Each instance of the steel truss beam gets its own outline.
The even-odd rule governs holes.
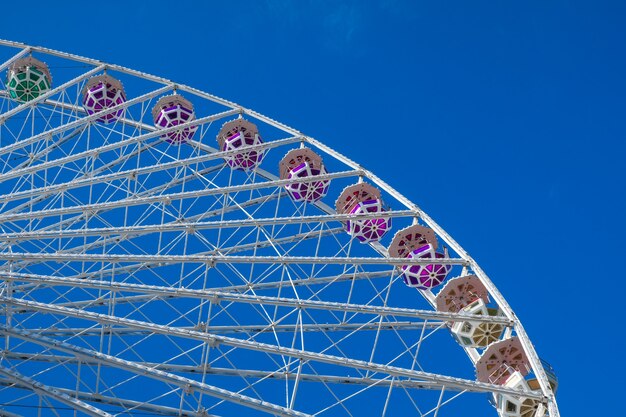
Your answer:
[[[16,142],[0,147],[0,156],[1,156],[35,143],[42,139],[50,138],[53,136],[75,128],[80,127],[101,117],[101,115],[97,113],[77,120],[37,134],[17,142]],[[168,92],[173,88],[171,85],[166,85],[151,92],[129,100],[119,105],[111,107],[109,110],[113,112],[150,99],[161,94]]]
[[[320,277],[310,277],[299,279],[293,279],[289,281],[276,281],[255,283],[253,282],[241,285],[213,288],[215,290],[220,290],[232,292],[240,292],[252,289],[257,289],[280,288],[284,286],[312,286],[342,281],[380,278],[389,276],[390,271],[380,271],[376,272],[352,272],[339,275]],[[73,279],[90,279],[94,277],[109,276],[114,273],[120,274],[125,273],[131,274],[137,271],[151,269],[161,265],[155,264],[149,264],[135,263],[137,264],[122,266],[116,266],[115,269],[99,269],[96,271],[79,274],[67,277]],[[234,247],[223,249],[225,253],[236,252]],[[329,229],[328,232],[334,232],[343,231],[343,229]],[[215,253],[215,251],[206,252],[206,255]]]
[[[270,325],[266,324],[256,325],[208,326],[196,327],[177,327],[184,330],[201,330],[211,334],[262,333],[285,332],[290,333],[302,331],[307,332],[329,331],[336,332],[340,331],[351,332],[356,330],[363,331],[412,330],[443,328],[447,322],[439,321],[392,321],[390,322],[371,322],[310,324],[288,325]],[[146,335],[150,332],[129,328],[107,327],[90,327],[88,328],[46,329],[31,329],[32,331],[45,336],[54,337],[74,335],[79,334],[83,337],[99,337],[103,335]]]
[[[140,284],[119,283],[108,281],[86,280],[12,273],[0,273],[0,280],[31,282],[47,286],[68,286],[76,288],[85,288],[106,290],[110,291],[139,293],[165,297],[189,298],[210,300],[213,304],[225,301],[252,304],[269,305],[299,309],[313,309],[329,311],[347,312],[380,316],[386,316],[418,318],[427,320],[460,321],[499,323],[510,326],[514,323],[509,319],[503,317],[479,315],[474,315],[382,306],[373,306],[333,302],[253,295],[206,290],[199,290],[174,287],[155,286]],[[0,298],[0,301],[13,299]]]
[[[171,373],[152,368],[142,364],[125,360],[109,355],[46,337],[24,330],[10,329],[0,324],[0,332],[27,341],[55,350],[63,352],[107,366],[127,371],[134,374],[143,375],[170,384],[178,385],[182,389],[191,387],[210,396],[275,415],[297,417],[313,417],[303,413],[244,395]]]
[[[256,218],[237,220],[228,220],[197,222],[172,222],[160,224],[102,228],[74,229],[5,233],[0,234],[0,239],[7,241],[21,241],[35,238],[40,239],[48,239],[82,237],[120,235],[130,234],[136,236],[154,233],[173,232],[191,232],[203,230],[270,226],[275,225],[317,223],[356,221],[368,219],[385,218],[415,217],[414,213],[407,210],[402,211],[388,211],[380,213],[348,214],[329,214],[310,216],[263,218]]]
[[[506,393],[517,396],[521,392],[498,385],[469,380],[387,365],[340,357],[332,355],[279,346],[258,342],[210,334],[202,331],[176,329],[169,326],[161,325],[130,319],[47,304],[37,302],[4,297],[0,297],[0,303],[21,307],[37,311],[63,315],[93,321],[99,323],[147,330],[159,334],[201,341],[213,346],[222,344],[231,347],[268,353],[274,355],[282,355],[306,361],[315,361],[344,367],[364,370],[399,377],[434,382],[445,386],[449,390],[462,390],[474,392],[501,393]],[[0,333],[17,336],[26,331],[9,329],[5,326],[0,326]],[[524,392],[525,397],[529,398],[544,399],[541,393],[530,392]],[[29,340],[33,339],[33,335],[29,333]],[[53,341],[60,344],[65,342]]]
[[[0,203],[31,197],[37,197],[43,194],[52,194],[97,184],[110,182],[116,180],[136,177],[175,168],[186,167],[230,156],[242,151],[237,150],[233,151],[221,151],[209,154],[158,164],[143,166],[138,168],[121,171],[109,174],[84,178],[38,188],[30,189],[8,194],[0,195]],[[250,150],[263,149],[269,149],[301,141],[301,137],[291,137],[248,147]]]
[[[217,288],[213,288],[216,290],[231,292],[241,292],[251,290],[259,290],[280,288],[284,287],[311,286],[324,285],[335,282],[349,281],[354,280],[385,278],[390,276],[391,271],[387,270],[386,271],[366,272],[348,272],[339,275],[320,277],[308,277],[283,281],[256,282],[252,282],[242,285],[236,285]]]
[[[523,326],[504,297],[491,280],[474,259],[464,250],[460,244],[420,208],[373,173],[366,170],[365,177],[384,190],[409,210],[414,210],[425,223],[457,254],[468,261],[471,268],[485,286],[504,314],[509,318],[515,321],[516,332],[529,359],[533,371],[537,377],[542,392],[546,397],[550,417],[559,417],[560,415],[554,393],[551,388],[549,380],[538,355]],[[360,165],[313,138],[305,136],[306,142],[348,166],[354,169],[364,169]],[[297,130],[275,121],[257,112],[244,108],[244,113],[259,120],[269,123],[289,134],[303,134]],[[478,357],[468,351],[471,360],[475,363]],[[426,299],[434,306],[434,297],[429,297],[425,295]]]
[[[49,386],[23,375],[16,371],[1,365],[0,366],[0,374],[18,386],[22,387],[60,402],[88,415],[96,417],[112,417],[114,416],[106,412],[65,393],[60,391],[54,387]]]
[[[286,237],[275,239],[271,241],[264,241],[260,243],[252,243],[227,247],[198,253],[195,255],[211,255],[221,253],[226,255],[256,248],[258,249],[270,246],[273,244],[280,244],[321,237],[334,234],[344,232],[344,228],[340,227],[316,231],[311,231]],[[133,265],[119,266],[115,267],[115,271],[108,269],[100,269],[97,271],[70,276],[67,278],[76,278],[87,279],[96,276],[109,275],[113,273],[127,273],[131,274],[136,271],[158,267],[158,264],[148,264],[138,263]],[[308,284],[303,280],[293,280],[294,285],[316,285],[323,282],[327,283],[330,278],[319,278],[324,281],[317,281],[309,280]],[[109,243],[109,240],[103,239],[88,246],[89,250]],[[362,274],[354,274],[347,278],[339,276],[335,278],[338,281],[349,279],[360,279]],[[258,203],[259,199],[255,199],[240,205],[241,206],[253,205]],[[86,248],[84,247],[74,247],[64,252],[71,253]],[[248,284],[244,289],[256,288],[256,284]],[[378,273],[378,275],[362,276],[364,278],[371,278],[378,277],[382,273]],[[210,213],[205,213],[201,215],[209,217],[215,215]],[[17,263],[16,261],[13,266],[26,264],[25,262]],[[281,286],[281,282],[276,282],[271,285],[277,286]],[[277,195],[273,194],[262,198],[272,197]],[[386,270],[383,275],[388,276],[389,274]],[[227,287],[230,289],[236,287]],[[127,239],[132,237],[126,236]],[[25,286],[24,289],[29,288]]]
[[[41,232],[56,229],[69,224],[70,225],[85,218],[83,214],[79,215],[50,224],[40,229]],[[70,248],[66,250],[59,251],[59,253],[74,253],[78,251],[94,250],[93,249],[109,243],[106,239],[101,239],[88,245],[84,245]],[[155,193],[167,188],[167,187],[176,185],[179,181],[183,181],[189,177],[185,177],[174,182],[161,186],[150,189],[138,194],[140,196],[151,193]],[[208,217],[221,213],[224,210],[213,210],[213,211],[197,215],[190,218],[190,219]],[[206,174],[220,168],[218,167],[211,167],[193,174]],[[28,262],[22,261],[13,263],[13,266],[28,264]],[[239,206],[244,206],[257,200],[261,201],[259,198],[242,204]],[[100,212],[93,212],[89,214],[92,216],[99,214]],[[24,203],[23,207],[28,207],[30,203]],[[0,266],[1,271],[6,266]],[[6,211],[9,212],[13,211],[13,209]]]
[[[125,414],[130,412],[132,415],[132,410],[144,411],[155,414],[176,417],[219,417],[214,415],[188,410],[157,405],[116,397],[112,397],[99,394],[60,388],[54,388],[58,391],[75,397],[80,400],[95,403],[99,403],[119,407],[125,410]],[[70,356],[47,355],[75,363],[87,363]],[[0,379],[0,385],[26,389],[26,388],[14,385],[9,381]],[[28,360],[37,360],[37,354]],[[4,417],[3,414],[4,410],[0,410],[0,416]],[[4,356],[18,356],[12,353]],[[14,417],[11,415],[7,415],[6,417]]]
[[[364,176],[387,192],[401,204],[419,214],[427,225],[434,229],[437,234],[457,253],[469,262],[472,269],[485,285],[494,299],[506,316],[516,322],[517,333],[528,356],[543,392],[548,398],[548,409],[550,417],[556,417],[560,415],[554,395],[550,389],[547,377],[534,348],[523,327],[506,301],[496,287],[484,272],[462,247],[435,222],[413,203],[371,172],[365,171]],[[240,108],[242,113],[275,127],[287,133],[301,135],[299,131],[250,109],[246,109],[235,103],[184,85],[176,85],[178,89],[195,95],[199,97],[230,108]],[[18,55],[24,54],[31,50],[38,52],[93,65],[99,65],[99,61],[40,47],[31,47],[22,43],[0,40],[0,44],[21,49]],[[312,138],[306,137],[307,143],[352,168],[362,168],[358,164]],[[172,85],[171,81],[158,77],[120,66],[110,65],[111,69],[152,81],[158,83]],[[427,300],[433,303],[434,299],[429,292],[422,293]],[[470,355],[475,362],[476,358]]]
[[[280,192],[252,199],[232,207],[217,209],[190,217],[188,220],[193,221],[211,217],[220,214],[243,208],[252,205],[261,204],[269,200],[277,198],[285,192]],[[175,182],[171,182],[163,186],[156,187],[137,194],[136,198],[158,192],[175,185],[188,178],[196,178],[197,175],[203,175],[221,167],[214,166],[192,174],[188,176],[181,178]],[[83,218],[80,214],[79,216],[61,221],[47,226],[39,230],[40,232],[57,229],[64,225],[72,223]],[[83,246],[60,252],[72,252],[78,249],[83,250],[92,249],[107,243],[107,239],[102,239],[87,246]],[[29,203],[24,203],[21,207],[29,207]],[[6,212],[15,212],[14,208]],[[98,213],[91,213],[92,216]]]
[[[86,262],[121,263],[137,262],[146,264],[151,263],[162,265],[170,264],[201,263],[212,265],[220,263],[241,264],[314,264],[363,265],[392,265],[396,266],[411,265],[428,265],[436,263],[442,265],[456,265],[467,266],[469,262],[461,258],[439,258],[435,261],[426,259],[357,257],[315,257],[293,256],[230,256],[206,255],[139,255],[127,254],[123,255],[113,254],[56,253],[36,253],[4,252],[0,255],[0,260],[9,261],[27,260],[32,261]]]
[[[223,112],[208,116],[156,131],[149,132],[138,136],[135,136],[105,145],[73,154],[57,159],[30,166],[0,174],[0,182],[30,174],[46,169],[56,167],[66,163],[88,158],[110,151],[116,150],[125,146],[144,142],[150,139],[159,137],[168,133],[189,127],[197,126],[219,120],[225,117],[231,116],[240,113],[236,110],[229,110]],[[0,149],[0,156],[3,150],[13,145],[8,145]]]
[[[85,213],[148,204],[170,202],[183,199],[189,199],[217,195],[231,194],[239,192],[267,188],[279,188],[289,184],[352,177],[360,175],[360,171],[343,171],[339,172],[307,177],[273,181],[266,181],[241,185],[182,192],[141,197],[132,197],[110,202],[87,204],[80,206],[72,206],[63,208],[34,211],[26,213],[20,213],[4,215],[0,215],[0,222],[5,222],[21,220],[25,220],[76,213]],[[0,181],[2,181],[1,174]]]
[[[172,372],[215,375],[248,378],[288,380],[299,380],[311,382],[387,387],[391,386],[412,389],[428,389],[441,390],[443,386],[434,382],[403,379],[340,376],[317,374],[310,374],[285,371],[263,371],[247,369],[237,369],[195,365],[185,365],[150,363],[146,362],[144,365],[167,372]],[[97,362],[92,362],[65,355],[51,355],[9,352],[5,352],[5,357],[18,360],[57,363],[81,363],[89,365],[97,365]]]

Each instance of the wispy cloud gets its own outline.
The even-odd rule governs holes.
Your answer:
[[[333,10],[329,10],[328,14],[324,16],[323,21],[326,34],[338,43],[342,43],[346,46],[350,44],[355,34],[362,26],[362,16],[358,8],[353,1],[348,4],[340,4]]]
[[[352,0],[341,2],[326,0],[317,1],[311,0],[294,1],[280,0],[265,0],[266,7],[273,19],[284,23],[292,28],[301,27],[316,28],[317,32],[311,33],[311,37],[322,42],[328,47],[342,50],[349,47],[357,34],[363,28],[364,22],[363,14],[358,1]]]

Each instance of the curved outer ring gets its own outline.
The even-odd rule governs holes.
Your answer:
[[[473,271],[485,286],[506,317],[514,322],[514,328],[539,383],[542,393],[546,398],[550,417],[559,417],[560,415],[555,397],[551,390],[548,378],[534,347],[521,323],[501,293],[478,264],[450,235],[419,207],[374,174],[355,162],[315,139],[305,135],[299,131],[253,110],[245,108],[233,102],[185,85],[177,84],[167,79],[117,65],[109,64],[96,60],[47,48],[30,46],[22,43],[4,40],[0,39],[0,45],[22,49],[11,60],[15,60],[28,53],[34,51],[64,58],[96,66],[101,66],[169,86],[225,106],[257,119],[295,136],[301,137],[303,142],[308,143],[352,168],[361,171],[363,176],[386,192],[431,227],[442,240],[462,258],[467,261]],[[388,256],[386,248],[377,242],[373,242],[371,246],[384,256]],[[470,349],[465,349],[474,365],[479,358],[477,351]],[[334,213],[331,207],[318,201],[315,206],[328,213]],[[432,293],[423,293],[428,302],[435,308],[435,297]],[[276,176],[268,172],[263,173],[276,179]],[[0,71],[6,69],[6,65],[0,65]]]

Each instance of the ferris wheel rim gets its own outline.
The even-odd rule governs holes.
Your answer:
[[[548,410],[551,416],[559,416],[556,400],[550,387],[550,382],[532,343],[523,326],[504,297],[491,280],[478,264],[448,233],[420,208],[372,172],[321,142],[295,129],[253,110],[189,86],[172,82],[167,79],[118,65],[105,63],[92,59],[47,48],[28,45],[0,39],[0,45],[21,49],[12,59],[13,60],[32,52],[52,55],[95,66],[82,76],[86,78],[104,69],[114,70],[147,80],[163,84],[162,88],[156,91],[183,91],[232,109],[222,113],[227,116],[240,114],[255,118],[292,135],[294,143],[308,144],[342,162],[353,170],[352,175],[356,173],[382,189],[406,207],[406,212],[425,222],[444,241],[455,251],[480,280],[503,311],[505,317],[515,330],[540,385],[543,399],[547,401]],[[374,242],[373,246],[383,258],[389,259],[387,249]],[[314,205],[327,214],[335,213],[334,209],[320,202]],[[426,298],[434,308],[434,295],[430,292],[422,292]],[[261,175],[280,181],[275,175],[260,169]],[[333,174],[320,173],[320,179],[333,178]],[[164,132],[156,132],[145,135],[149,137],[157,137]],[[190,125],[200,125],[203,119],[192,121]],[[477,356],[468,353],[473,363],[477,361]],[[0,66],[0,71],[9,66],[8,61]],[[267,144],[255,145],[263,150]],[[47,98],[52,95],[51,91],[43,95]],[[87,116],[96,121],[96,115]],[[512,392],[502,388],[500,392]],[[23,108],[29,105],[25,102]],[[216,117],[216,120],[224,117]],[[61,88],[64,84],[56,88]]]

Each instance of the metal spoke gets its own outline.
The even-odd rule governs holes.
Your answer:
[[[328,310],[385,316],[394,316],[450,321],[471,319],[476,322],[484,322],[499,323],[512,326],[512,321],[504,317],[471,315],[463,314],[435,312],[427,310],[420,310],[382,306],[358,305],[343,303],[273,297],[205,290],[197,290],[182,288],[174,288],[122,283],[65,278],[57,278],[50,276],[19,275],[0,273],[0,278],[4,279],[34,282],[44,285],[56,285],[139,293],[148,294],[152,296],[173,297],[185,297],[205,299],[215,303],[222,301],[228,301],[266,305],[280,306],[301,309],[315,309]]]
[[[209,417],[239,413],[244,410],[284,416],[354,416],[367,404],[369,414],[387,416],[402,413],[435,416],[463,411],[468,398],[486,393],[500,405],[509,395],[539,401],[550,417],[560,417],[548,373],[522,325],[494,283],[462,247],[423,210],[375,174],[316,139],[256,111],[197,89],[132,69],[58,51],[0,40],[0,47],[9,50],[0,71],[8,71],[0,96],[0,305],[4,316],[0,329],[0,403],[23,408],[25,417],[46,409],[58,416],[80,413]],[[524,360],[514,367],[506,362],[494,371],[522,374],[521,388],[506,379],[481,374],[489,346],[515,340]],[[489,334],[489,344],[462,335],[476,329]],[[459,295],[463,279],[482,288]],[[487,402],[473,414],[489,415]]]
[[[304,417],[308,414],[302,413],[226,390],[222,389],[190,379],[156,369],[137,363],[128,361],[67,343],[36,335],[30,332],[23,331],[9,330],[4,327],[0,326],[2,332],[60,351],[68,353],[103,364],[131,372],[150,376],[164,382],[177,384],[182,387],[191,386],[212,396],[237,403],[272,414],[283,416]],[[3,368],[0,368],[0,373],[3,373]]]
[[[143,322],[57,306],[53,306],[35,302],[1,299],[0,302],[12,305],[26,307],[39,311],[66,315],[95,321],[102,324],[117,325],[149,330],[159,334],[182,337],[207,342],[212,345],[221,344],[237,348],[256,350],[272,354],[286,355],[295,358],[324,362],[330,364],[360,369],[402,377],[415,378],[440,383],[452,389],[460,389],[477,392],[487,392],[516,393],[516,391],[499,386],[457,378],[416,371],[385,365],[374,364],[363,361],[338,357],[331,355],[272,345],[251,341],[222,336],[214,335],[199,331],[178,329],[167,326]],[[0,333],[8,334],[34,341],[44,339],[36,337],[30,332],[10,330],[0,324]],[[528,392],[527,397],[532,398],[543,399],[542,395]],[[54,341],[48,342],[57,348]]]
[[[4,366],[0,365],[0,375],[1,375],[10,380],[15,384],[31,390],[45,396],[49,397],[74,408],[88,415],[98,417],[113,417],[112,415],[72,396],[60,391],[53,387],[41,383],[21,374],[18,372]]]

